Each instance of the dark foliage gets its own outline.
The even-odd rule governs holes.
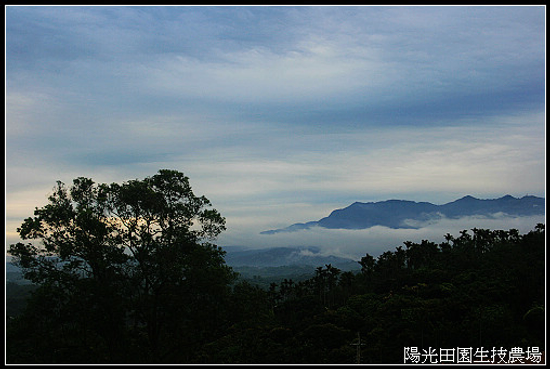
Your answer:
[[[24,312],[9,321],[7,333],[7,363],[283,363],[292,364],[355,363],[359,356],[362,363],[403,363],[403,347],[436,348],[469,347],[537,347],[545,351],[545,232],[542,224],[523,236],[516,231],[476,229],[461,232],[459,238],[448,235],[440,245],[426,240],[419,243],[408,242],[375,258],[368,254],[360,260],[361,272],[343,272],[330,264],[316,268],[311,278],[295,281],[287,278],[264,289],[247,281],[235,281],[218,248],[190,232],[188,227],[179,228],[166,216],[161,238],[148,238],[146,231],[138,235],[115,231],[116,224],[92,217],[106,210],[70,213],[69,202],[62,206],[62,195],[55,199],[58,207],[38,210],[36,218],[27,220],[22,228],[25,235],[49,240],[50,257],[66,251],[96,263],[92,269],[66,257],[62,266],[30,246],[14,245],[11,250],[36,284]],[[141,214],[183,214],[183,208],[135,202],[142,191],[150,191],[162,185],[158,177],[150,182],[134,182],[124,205],[117,202],[119,212],[140,209]],[[132,244],[136,252],[132,254],[116,252],[116,242]],[[202,217],[211,219],[210,227],[223,226],[218,213],[203,213]],[[191,197],[195,202],[195,214],[206,203],[204,198]],[[72,236],[65,226],[79,221],[82,226],[73,229]],[[125,218],[131,228],[134,214]],[[136,239],[149,249],[136,247]],[[136,257],[133,262],[123,259],[129,255]],[[174,195],[172,187],[162,193]],[[123,195],[118,191],[116,198],[122,201]],[[52,225],[47,234],[44,223]],[[84,239],[93,241],[87,248]],[[154,190],[148,200],[155,199]],[[359,336],[363,345],[357,346]],[[111,188],[122,191],[118,185]]]
[[[394,251],[388,251],[376,258],[368,254],[360,260],[361,273],[342,272],[330,265],[316,268],[315,277],[297,282],[286,279],[277,284],[273,283],[264,297],[264,306],[270,306],[271,315],[268,320],[247,319],[245,331],[235,331],[210,345],[207,352],[232,352],[229,356],[213,356],[212,362],[235,363],[355,363],[357,359],[356,350],[352,345],[359,334],[362,341],[360,356],[361,363],[403,363],[404,347],[435,348],[469,347],[480,348],[538,347],[544,352],[545,344],[544,298],[545,294],[545,234],[544,225],[540,224],[532,231],[522,236],[514,229],[508,231],[477,229],[462,232],[457,239],[447,234],[445,242],[438,244],[426,240],[419,243],[406,242]]]

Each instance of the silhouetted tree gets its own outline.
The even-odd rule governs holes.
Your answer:
[[[27,218],[18,230],[22,239],[39,241],[11,245],[9,252],[23,269],[25,277],[41,287],[34,296],[35,306],[28,313],[48,327],[57,327],[49,332],[38,332],[52,338],[49,342],[36,340],[35,345],[46,345],[51,351],[47,358],[54,362],[73,362],[88,361],[89,357],[67,356],[51,345],[77,345],[81,351],[98,351],[96,362],[129,360],[128,350],[134,349],[136,354],[133,360],[157,362],[188,359],[196,347],[221,326],[224,302],[234,275],[223,259],[224,252],[211,242],[225,227],[225,219],[212,206],[208,199],[193,194],[187,177],[178,171],[160,170],[156,175],[140,180],[133,180],[120,184],[96,184],[89,178],[76,178],[69,189],[59,181],[46,206],[36,209],[32,218]],[[44,309],[37,312],[41,303]]]

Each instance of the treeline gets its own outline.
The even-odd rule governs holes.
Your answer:
[[[459,347],[490,348],[537,347],[545,351],[545,232],[543,224],[538,224],[534,230],[522,235],[518,231],[476,229],[461,232],[457,238],[447,233],[444,242],[408,242],[375,258],[367,253],[360,261],[361,272],[344,272],[330,265],[317,267],[313,278],[297,282],[286,279],[265,289],[246,281],[234,282],[227,290],[220,287],[201,296],[201,289],[188,290],[192,296],[170,296],[171,292],[147,302],[156,306],[155,310],[142,309],[150,314],[160,314],[175,320],[173,326],[186,331],[170,331],[170,323],[162,327],[164,331],[154,332],[157,326],[144,324],[125,313],[127,301],[115,291],[86,290],[92,295],[64,294],[47,283],[36,290],[22,315],[7,322],[7,363],[305,363],[403,363],[404,347],[433,348],[454,348]],[[158,334],[157,347],[151,347],[147,338]],[[201,274],[201,288],[207,285],[209,277]],[[102,300],[110,309],[97,309]],[[358,336],[362,342],[358,352]],[[216,273],[217,266],[208,273]]]
[[[487,349],[521,347],[526,350],[535,346],[542,352],[545,347],[545,238],[544,225],[540,224],[533,231],[521,236],[517,230],[504,231],[500,230],[473,229],[471,233],[463,230],[457,239],[448,233],[441,244],[428,241],[418,243],[406,242],[394,251],[388,251],[376,258],[368,254],[361,259],[361,273],[343,272],[329,265],[317,268],[315,277],[296,283],[289,279],[273,285],[265,293],[249,285],[242,285],[236,290],[243,299],[242,307],[248,306],[247,319],[235,324],[227,335],[209,345],[204,352],[211,361],[233,363],[356,363],[357,336],[361,336],[360,362],[365,363],[403,363],[404,347],[433,348],[448,348],[467,347]]]

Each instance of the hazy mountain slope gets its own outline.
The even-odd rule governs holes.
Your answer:
[[[328,216],[319,220],[305,223],[296,223],[286,228],[261,232],[263,234],[273,234],[281,232],[288,232],[310,228],[315,226],[332,229],[366,229],[377,225],[392,228],[421,228],[427,222],[445,217],[450,218],[458,218],[468,216],[494,217],[500,215],[515,217],[538,215],[545,214],[545,199],[534,196],[525,196],[521,198],[517,198],[507,195],[497,199],[478,199],[471,196],[467,196],[447,204],[437,205],[426,202],[418,202],[402,200],[392,200],[364,203],[356,202],[345,208],[335,210]]]
[[[317,247],[278,247],[263,249],[244,249],[236,247],[227,246],[222,248],[228,253],[225,256],[226,263],[230,266],[235,267],[247,266],[262,267],[303,266],[322,266],[326,264],[331,264],[336,267],[348,270],[357,264],[357,261],[332,255],[322,255]]]

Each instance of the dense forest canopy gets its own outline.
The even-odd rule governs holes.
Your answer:
[[[26,219],[18,231],[25,243],[11,244],[9,252],[35,287],[22,313],[8,318],[6,338],[7,363],[328,363],[403,363],[406,354],[421,361],[442,359],[422,354],[434,349],[472,348],[488,361],[537,362],[545,348],[545,226],[539,223],[531,232],[522,235],[516,230],[464,229],[458,237],[447,234],[442,243],[409,241],[375,258],[367,253],[360,259],[360,272],[344,272],[330,264],[317,267],[312,278],[299,281],[285,279],[264,288],[242,280],[225,263],[223,250],[212,243],[225,228],[225,220],[205,198],[193,194],[187,177],[176,171],[162,170],[154,176],[118,184],[96,184],[91,179],[77,178],[69,188],[59,181],[47,205],[35,211],[34,217]]]

